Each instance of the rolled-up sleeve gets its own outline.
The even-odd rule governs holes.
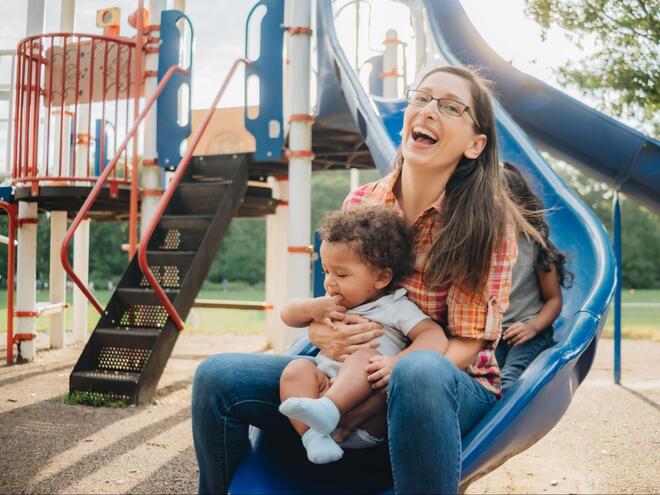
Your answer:
[[[509,304],[509,295],[511,288],[511,281],[512,269],[517,258],[517,237],[512,222],[507,222],[505,229],[505,234],[492,254],[489,273],[483,292],[475,293],[464,288],[457,284],[451,284],[447,297],[448,313],[448,332],[451,336],[492,341],[496,341],[500,338],[503,316]]]

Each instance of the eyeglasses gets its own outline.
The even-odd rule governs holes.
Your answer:
[[[437,101],[439,111],[444,114],[455,117],[460,117],[465,113],[467,113],[473,121],[478,130],[480,127],[476,118],[470,107],[459,101],[451,98],[436,98],[426,92],[412,89],[407,91],[407,103],[413,106],[420,107],[424,107],[433,100]]]

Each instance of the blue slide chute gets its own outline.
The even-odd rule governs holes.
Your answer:
[[[558,422],[568,407],[575,391],[590,369],[615,282],[614,262],[606,232],[596,217],[566,186],[541,156],[532,137],[541,141],[554,141],[557,148],[563,149],[553,126],[548,137],[544,135],[542,125],[538,124],[534,134],[526,134],[524,122],[519,122],[506,101],[495,103],[501,157],[519,165],[549,210],[548,217],[554,244],[569,255],[575,279],[573,287],[564,292],[565,305],[555,327],[556,345],[538,356],[507,395],[464,439],[462,457],[462,485],[468,484],[538,441]],[[399,141],[404,102],[369,96],[364,90],[339,44],[335,30],[331,0],[319,0],[317,4],[318,66],[319,73],[318,88],[317,123],[324,128],[359,133],[368,147],[375,166],[384,174],[390,170]],[[329,466],[314,466],[305,461],[303,451],[283,455],[285,447],[268,439],[267,435],[255,430],[252,437],[254,448],[237,469],[231,487],[233,493],[378,493],[391,488],[391,482],[383,471],[382,459],[375,459],[373,466],[355,462],[348,452],[342,461]],[[452,51],[457,47],[447,43],[442,34],[446,26],[438,20],[446,7],[455,8],[458,1],[428,1],[423,4],[434,37],[440,51],[449,63],[461,63]],[[593,137],[594,149],[581,142],[582,156],[592,170],[601,166],[589,158],[600,153],[598,138]],[[313,351],[308,341],[297,342],[296,350],[308,353]],[[636,136],[642,136],[616,122],[617,128]],[[456,45],[460,45],[461,33],[455,25]],[[569,156],[574,156],[574,150],[563,150]],[[556,117],[572,120],[570,114]]]

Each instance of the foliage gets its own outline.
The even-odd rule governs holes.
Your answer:
[[[585,93],[598,98],[602,109],[620,117],[624,116],[641,123],[647,122],[647,127],[656,137],[660,132],[660,92],[658,85],[660,78],[660,65],[658,61],[658,47],[660,43],[660,3],[656,0],[526,0],[526,13],[541,25],[545,37],[550,27],[556,25],[569,31],[569,37],[581,47],[585,40],[593,40],[597,46],[596,52],[576,62],[569,62],[558,70],[561,84],[575,85]]]
[[[657,216],[624,197],[622,201],[623,243],[623,283],[626,288],[660,288],[660,222]],[[241,282],[252,285],[264,282],[265,266],[265,219],[241,218],[233,220],[222,246],[210,270],[207,281],[220,284],[225,277],[231,283]],[[99,223],[92,222],[90,232],[90,279],[98,290],[106,289],[108,282],[117,283],[128,263],[127,256],[120,246],[128,240],[126,223],[112,222]],[[312,179],[312,231],[316,230],[320,221],[327,212],[338,209],[349,190],[349,171],[314,172]],[[592,179],[565,165],[557,167],[558,172],[596,214],[607,229],[611,231],[612,193],[607,186]],[[48,215],[41,215],[38,230],[38,285],[42,286],[48,281],[50,236]],[[6,246],[0,243],[0,287],[6,287]],[[362,183],[375,180],[379,175],[376,171],[361,171],[360,176]],[[7,235],[6,217],[0,215],[0,234]],[[73,259],[72,249],[69,256]]]
[[[621,201],[622,241],[622,266],[623,286],[627,288],[645,289],[650,288],[660,288],[660,218],[645,208],[622,196]],[[562,177],[579,195],[586,204],[592,209],[609,232],[612,233],[612,192],[607,186],[592,179],[575,169],[564,165],[556,169]]]
[[[85,405],[95,407],[123,408],[128,406],[128,404],[125,400],[119,399],[113,396],[104,394],[84,391],[75,391],[63,396],[62,401],[68,405]]]
[[[264,218],[241,218],[233,220],[224,238],[218,255],[212,265],[207,279],[214,282],[222,282],[223,278],[234,281],[241,280],[253,284],[264,280],[265,268],[265,245],[266,239]]]

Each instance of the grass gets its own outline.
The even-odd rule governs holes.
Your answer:
[[[93,407],[99,407],[122,408],[126,407],[130,404],[124,400],[104,394],[84,391],[74,391],[74,392],[64,395],[62,399],[63,402],[68,405],[85,405]]]
[[[192,308],[186,322],[186,332],[193,334],[236,333],[245,334],[257,334],[265,331],[266,315],[264,311],[220,309]],[[643,339],[660,341],[660,290],[624,290],[622,297],[623,306],[622,315],[622,331],[624,338]],[[232,282],[226,290],[218,284],[206,284],[197,298],[214,299],[256,301],[263,301],[265,297],[263,286],[252,286]],[[0,291],[0,328],[4,330],[6,319],[6,291]],[[99,315],[90,304],[88,311],[88,324],[90,331],[95,327]],[[613,336],[613,308],[610,308],[604,331],[605,336]],[[113,292],[106,290],[98,290],[94,292],[102,305],[106,304]],[[48,332],[49,317],[37,319],[37,331]],[[48,297],[47,291],[37,291],[37,301],[47,301]],[[644,307],[626,306],[627,303],[654,303],[658,306]],[[68,310],[66,315],[67,329],[72,327],[72,311]],[[70,291],[67,296],[67,300],[72,302],[72,295]]]

